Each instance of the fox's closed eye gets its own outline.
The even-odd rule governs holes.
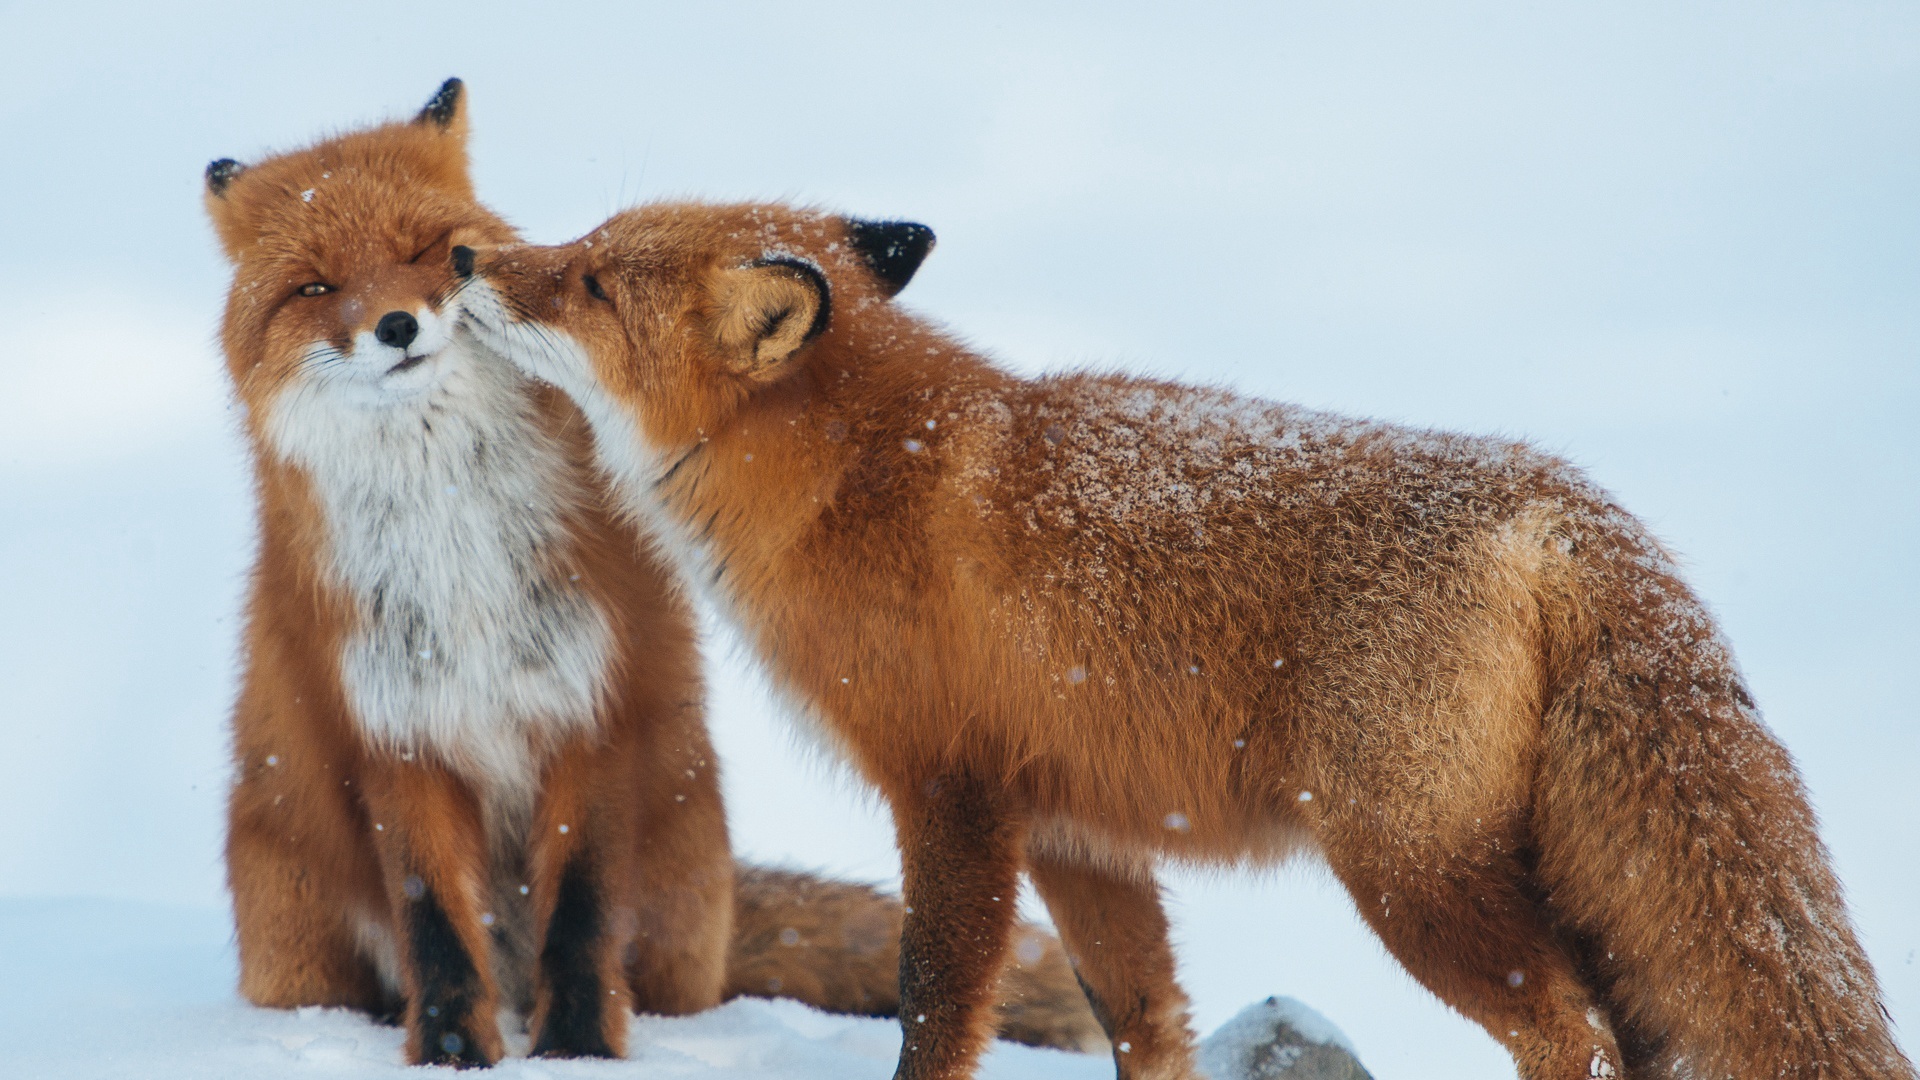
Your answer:
[[[601,301],[610,301],[610,299],[600,284],[596,276],[592,274],[585,274],[583,278],[583,283],[590,296]]]
[[[300,286],[298,294],[304,297],[315,297],[327,294],[335,291],[334,287],[329,284],[321,282],[313,282]]]
[[[409,265],[416,264],[427,255],[436,249],[448,238],[448,234],[442,234],[422,248],[408,260]]]

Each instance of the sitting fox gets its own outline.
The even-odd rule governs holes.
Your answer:
[[[257,1005],[341,1005],[405,1019],[409,1061],[481,1066],[502,1056],[497,1006],[529,1015],[534,1054],[620,1056],[631,1010],[685,1014],[739,994],[786,995],[839,1011],[890,1015],[897,1004],[898,903],[869,889],[733,864],[706,722],[690,605],[633,530],[604,505],[591,468],[590,432],[563,396],[533,384],[459,328],[450,248],[516,239],[505,222],[475,200],[467,170],[463,86],[450,80],[413,121],[378,125],[244,167],[226,158],[207,169],[207,206],[234,271],[222,338],[253,448],[260,536],[247,610],[245,678],[233,715],[235,771],[225,852],[237,919],[241,993]],[[1053,938],[1030,930],[1027,963],[1008,972],[1007,1034],[1053,1046],[1105,1046]]]
[[[1913,1077],[1891,1037],[1872,969],[1856,941],[1793,763],[1767,730],[1712,620],[1644,527],[1570,465],[1523,444],[1389,426],[1165,382],[1087,374],[1017,379],[891,303],[933,243],[929,230],[767,205],[664,204],[623,213],[572,245],[451,251],[467,319],[493,347],[579,403],[625,505],[742,630],[766,666],[892,806],[906,879],[899,1077],[967,1076],[990,1029],[992,983],[1006,952],[1022,870],[1045,899],[1127,1078],[1192,1076],[1190,1034],[1153,872],[1157,860],[1230,866],[1317,851],[1406,970],[1507,1047],[1523,1077]]]

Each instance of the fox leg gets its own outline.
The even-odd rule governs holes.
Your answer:
[[[1112,1043],[1118,1076],[1124,1080],[1190,1077],[1193,1073],[1192,1036],[1188,1026],[1187,999],[1175,981],[1175,965],[1157,884],[1145,868],[1135,877],[1042,852],[1030,852],[1029,872],[1037,891],[1047,905],[1095,1012]]]
[[[365,825],[350,821],[335,829],[287,814],[264,815],[235,802],[230,813],[227,843],[228,878],[234,904],[242,996],[257,1006],[285,1008],[314,1005],[355,1008],[377,1016],[390,1015],[398,1006],[352,928],[353,913],[375,911],[383,901],[371,852],[347,839]],[[329,833],[310,845],[295,833]]]
[[[904,1038],[895,1080],[930,1080],[970,1076],[978,1054],[994,1031],[994,988],[1008,951],[1014,918],[1024,832],[999,793],[971,778],[951,775],[935,779],[892,800],[903,867],[905,912],[900,953],[900,1019]]]
[[[1519,861],[1509,854],[1489,850],[1474,856],[1434,849],[1408,837],[1330,831],[1322,836],[1329,862],[1354,899],[1362,916],[1411,975],[1453,1008],[1478,1023],[1510,1051],[1522,1080],[1580,1080],[1623,1076],[1623,1058],[1599,1000],[1581,976],[1570,948],[1557,936],[1543,907],[1532,896]]]
[[[632,935],[631,920],[619,917],[623,905],[633,903],[620,886],[631,879],[632,823],[628,814],[632,793],[609,789],[619,751],[580,739],[558,755],[547,771],[532,829],[529,863],[533,904],[541,942],[534,1010],[530,1020],[533,1056],[618,1058],[624,1054],[631,993],[621,971],[621,953]]]
[[[703,733],[684,732],[675,750],[659,750],[647,724],[615,729],[610,741],[583,740],[561,751],[547,771],[529,848],[535,911],[541,914],[539,978],[531,1024],[534,1055],[558,1057],[621,1057],[624,1053],[630,1013],[683,1014],[711,1008],[722,1000],[733,905],[733,870],[713,757]]]
[[[266,1007],[345,1006],[388,1017],[398,1010],[397,987],[384,979],[372,953],[377,943],[365,923],[384,929],[385,900],[378,861],[358,793],[342,781],[357,774],[358,748],[343,737],[345,717],[275,688],[286,682],[279,651],[256,649],[234,717],[234,781],[229,792],[225,858],[234,907],[240,965],[240,992],[249,1002]]]
[[[491,1065],[505,1052],[495,1016],[498,999],[491,971],[489,935],[481,919],[486,867],[484,831],[476,801],[464,784],[440,765],[386,760],[368,768],[366,800],[374,824],[406,993],[407,1057],[412,1064],[447,1064],[463,1067]]]
[[[532,1054],[537,1057],[586,1057],[617,1058],[623,1056],[631,995],[619,968],[623,936],[616,905],[609,902],[609,875],[604,844],[590,834],[556,859],[558,874],[536,874],[546,879],[536,900],[548,914],[539,963],[539,985],[530,1028],[533,1034]]]
[[[735,926],[735,871],[712,751],[703,732],[685,738],[685,749],[650,751],[665,766],[649,786],[631,859],[636,925],[627,949],[627,972],[636,1011],[663,1015],[683,1015],[711,1008],[723,1001],[728,975],[728,953]]]

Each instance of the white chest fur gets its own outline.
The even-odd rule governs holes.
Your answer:
[[[327,570],[356,604],[356,623],[339,663],[348,702],[369,741],[401,753],[432,753],[501,797],[530,794],[554,737],[593,726],[612,649],[608,618],[580,589],[572,569],[564,514],[579,494],[560,446],[539,427],[522,378],[503,361],[462,336],[429,363],[440,369],[434,383],[409,395],[388,395],[369,385],[310,379],[293,385],[277,399],[266,425],[275,451],[307,473],[327,520]]]

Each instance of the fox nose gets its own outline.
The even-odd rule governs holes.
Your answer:
[[[413,342],[418,333],[419,327],[416,318],[408,312],[398,310],[389,312],[381,317],[376,326],[375,333],[377,340],[386,345],[403,349]]]

